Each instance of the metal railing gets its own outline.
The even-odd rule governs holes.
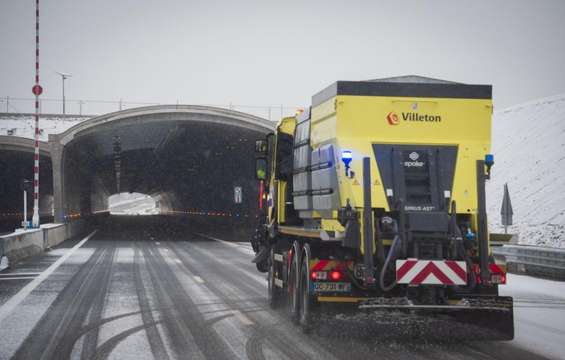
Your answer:
[[[512,273],[525,274],[540,277],[565,281],[565,249],[520,245],[505,245],[503,246],[493,247],[493,255],[506,257],[508,271]]]
[[[98,115],[138,107],[156,105],[161,105],[164,103],[152,102],[139,102],[119,100],[95,100],[73,99],[65,99],[66,114],[83,115]],[[173,104],[189,103],[195,105],[211,106],[243,112],[274,121],[278,121],[281,117],[294,115],[299,106],[277,105],[257,105],[223,104],[193,104],[190,102],[182,102],[175,100]],[[34,111],[34,98],[25,98],[5,96],[0,98],[0,112],[11,113],[30,113]],[[39,104],[41,114],[60,114],[62,111],[62,99],[46,98],[41,98]]]

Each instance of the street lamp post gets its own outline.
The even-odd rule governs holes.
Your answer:
[[[73,75],[59,72],[56,73],[61,76],[62,82],[62,97],[63,115],[67,114],[66,113],[65,104],[65,80]]]
[[[23,209],[23,219],[22,226],[25,230],[26,229],[28,228],[27,215],[27,192],[32,190],[33,186],[33,182],[30,180],[24,179],[21,186],[23,191],[23,202],[24,200]]]

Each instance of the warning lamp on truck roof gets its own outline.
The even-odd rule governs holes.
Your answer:
[[[341,155],[341,159],[345,166],[345,172],[346,176],[349,176],[350,174],[350,164],[352,160],[352,152],[349,150],[343,150]]]
[[[494,163],[494,155],[492,154],[486,154],[485,157],[485,164],[488,166],[492,166]]]
[[[491,168],[494,164],[494,158],[493,154],[486,154],[485,157],[484,163],[485,163],[487,170],[487,179],[490,179]]]

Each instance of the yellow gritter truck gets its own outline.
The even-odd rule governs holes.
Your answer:
[[[492,90],[490,85],[471,85],[413,76],[365,81],[338,81],[313,96],[311,107],[281,120],[275,132],[256,142],[256,176],[260,183],[260,214],[257,229],[252,241],[257,269],[268,274],[268,300],[274,308],[286,302],[289,315],[305,330],[311,329],[330,303],[345,303],[361,309],[390,310],[448,314],[461,323],[470,323],[496,331],[493,339],[513,339],[513,298],[498,295],[498,286],[506,282],[506,265],[494,259],[490,251],[485,204],[485,182],[489,179],[494,160],[490,152],[491,140]]]

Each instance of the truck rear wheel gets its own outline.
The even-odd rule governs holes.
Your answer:
[[[276,271],[275,270],[275,264],[274,257],[275,251],[272,247],[270,254],[268,262],[269,264],[269,268],[267,277],[268,283],[268,292],[267,297],[269,306],[273,309],[279,308],[281,304],[283,299],[282,292],[280,288],[276,286],[275,281],[276,277],[275,276]]]
[[[299,264],[298,255],[301,255],[296,251],[296,247],[293,247],[291,265],[289,273],[287,289],[288,299],[288,311],[290,319],[294,322],[298,322],[299,308],[300,304],[299,297],[299,286],[298,288],[299,280]]]
[[[310,289],[309,268],[309,258],[306,254],[302,263],[299,290],[300,288],[299,295],[300,299],[299,316],[298,315],[299,324],[303,332],[310,333],[315,326],[317,318],[316,305],[317,305]]]

